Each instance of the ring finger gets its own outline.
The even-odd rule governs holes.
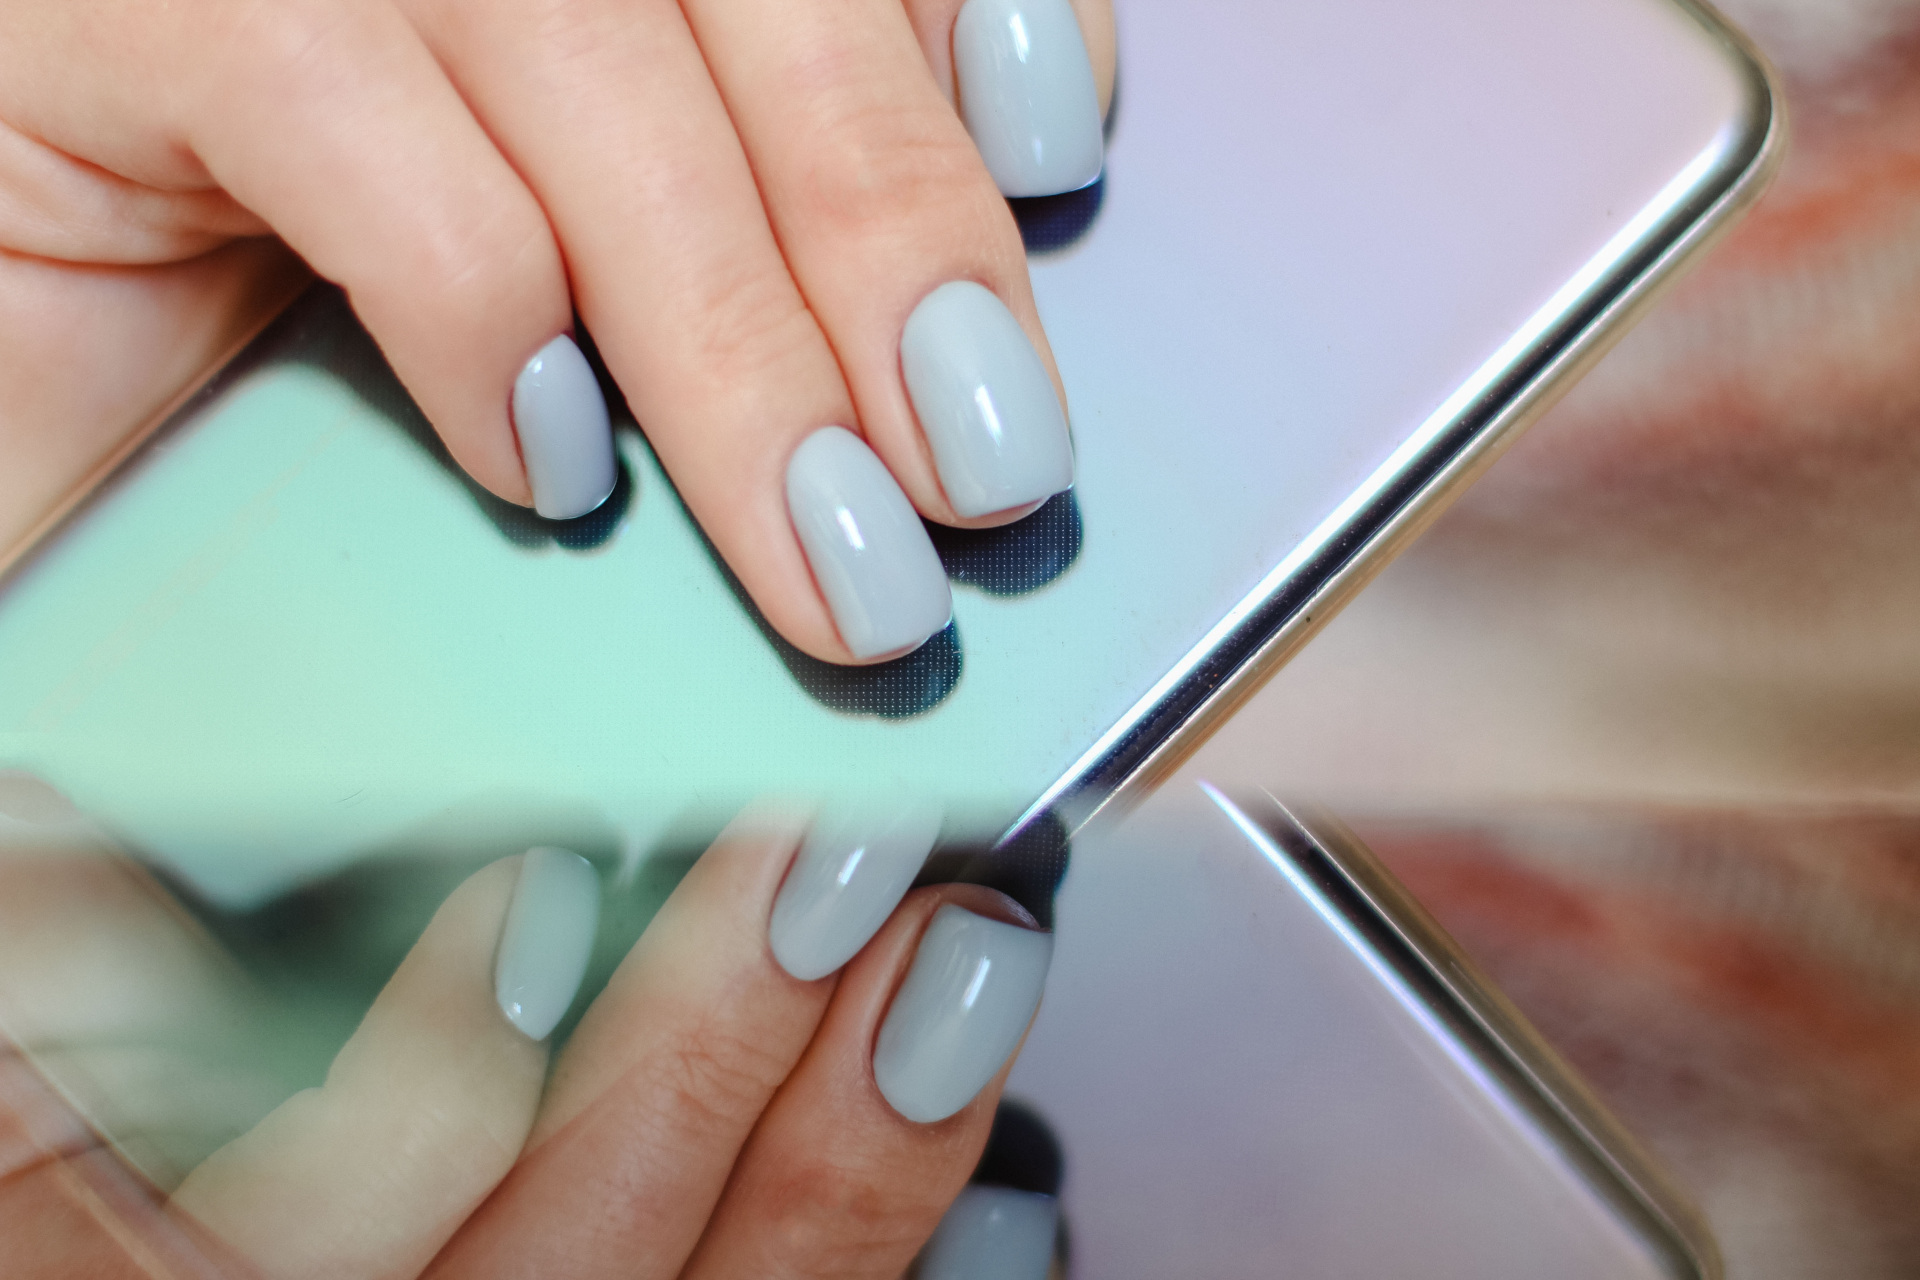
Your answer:
[[[852,1280],[894,1280],[929,1236],[979,1159],[1007,1071],[1039,1002],[1053,943],[1007,900],[976,885],[916,891],[846,970],[818,1034],[753,1131],[682,1280],[723,1280],[737,1276],[834,1276]]]
[[[913,647],[946,624],[950,604],[944,572],[898,487],[857,436],[858,420],[832,351],[781,257],[735,129],[679,7],[670,0],[408,1],[409,12],[468,100],[543,202],[566,257],[576,303],[681,496],[771,624],[807,652],[835,661],[874,659]]]
[[[986,163],[937,84],[900,0],[859,0],[830,4],[764,0],[687,0],[685,8],[746,148],[787,263],[833,346],[868,438],[924,515],[946,524],[988,524],[1011,519],[1071,484],[1073,463],[1062,398],[1032,297],[1019,232]],[[1091,181],[1100,168],[1098,107],[1085,51],[1077,62],[1092,150],[1072,186]]]

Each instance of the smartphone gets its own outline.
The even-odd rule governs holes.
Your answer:
[[[57,526],[10,554],[0,589],[0,768],[32,772],[207,899],[242,909],[391,848],[510,829],[560,844],[571,826],[607,832],[626,860],[767,792],[921,797],[986,843],[1057,839],[1158,774],[1259,683],[1619,334],[1653,292],[1757,194],[1779,152],[1783,123],[1767,71],[1741,37],[1693,0],[1357,0],[1335,5],[1257,0],[1120,0],[1120,84],[1104,177],[1092,189],[1018,207],[1042,313],[1072,401],[1077,488],[1004,531],[937,534],[956,592],[954,625],[916,654],[876,668],[843,669],[805,659],[758,622],[630,423],[619,434],[623,480],[609,506],[579,522],[552,525],[488,499],[459,476],[336,293],[314,289],[162,424]]]
[[[1201,783],[1158,793],[1125,822],[1078,843],[1057,904],[1056,946],[1046,999],[1007,1087],[1012,1106],[1051,1129],[1056,1187],[1074,1274],[1121,1280],[1169,1275],[1391,1280],[1708,1280],[1721,1274],[1716,1247],[1702,1220],[1569,1069],[1354,836],[1324,812],[1297,814],[1268,795],[1237,802]]]

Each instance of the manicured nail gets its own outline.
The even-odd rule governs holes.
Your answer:
[[[1002,193],[1011,197],[1051,196],[1085,187],[1099,177],[1104,161],[1104,142],[1097,87],[1082,33],[1069,0],[967,0],[956,19],[953,41],[960,110],[967,127]]]
[[[1003,1066],[1014,1051],[1038,1006],[1052,953],[1052,935],[983,917],[948,903],[936,912],[881,1028],[874,1053],[874,1074],[881,1093],[895,1110],[911,1121],[928,1123],[944,1119],[967,1105]]]
[[[583,979],[594,940],[599,911],[600,887],[592,865],[576,854],[558,848],[534,848],[526,852],[503,927],[496,962],[496,1000],[507,1019],[532,1040],[544,1040],[568,1010]]]
[[[1045,1280],[1053,1258],[1058,1220],[1057,1201],[1051,1196],[996,1186],[973,1185],[963,1189],[922,1251],[915,1275],[918,1280]]]
[[[808,982],[838,970],[873,936],[911,886],[939,834],[941,814],[934,808],[907,808],[879,821],[871,815],[837,814],[815,820],[776,899],[768,928],[774,957],[789,974]]]
[[[986,515],[1042,500],[1072,485],[1074,462],[1066,418],[1044,364],[1016,318],[990,290],[968,280],[939,285],[916,306],[905,326],[901,342],[902,369],[911,401],[931,448],[943,488],[956,511],[963,516]]]
[[[562,333],[529,359],[516,379],[512,397],[512,416],[538,514],[549,519],[572,519],[589,513],[603,504],[616,486],[617,472],[609,417],[604,396],[588,362],[571,337]]]
[[[787,467],[786,491],[791,519],[844,643],[858,659],[916,648],[945,627],[951,618],[951,596],[945,571],[919,518],[891,474],[862,440],[842,427],[830,426],[816,431],[799,445]]]

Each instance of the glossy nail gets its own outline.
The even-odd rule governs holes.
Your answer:
[[[891,474],[862,440],[843,428],[832,426],[817,430],[798,446],[786,470],[786,493],[791,519],[844,643],[858,659],[916,648],[946,626],[951,617],[951,597],[945,571],[919,518]]]
[[[1067,421],[1047,370],[1019,322],[993,292],[969,280],[939,285],[916,306],[905,326],[900,347],[903,374],[914,409],[934,455],[940,482],[955,510],[962,516],[982,516],[1046,499],[1072,485],[1074,463]]]
[[[929,807],[904,809],[886,817],[849,813],[824,816],[813,823],[778,894],[770,920],[769,937],[774,957],[789,974],[808,982],[838,970],[873,936],[911,886],[940,832],[940,812]]]
[[[959,104],[966,125],[1002,193],[1013,198],[1052,195],[1083,188],[1099,178],[1104,160],[1104,141],[1097,87],[1082,32],[1069,0],[967,0],[956,19],[953,41]]]
[[[609,416],[603,393],[587,361],[571,337],[562,333],[529,359],[516,379],[512,396],[512,415],[537,513],[549,519],[572,519],[597,509],[614,490],[617,473]]]
[[[1053,1258],[1058,1224],[1057,1203],[1053,1197],[1004,1187],[971,1184],[961,1192],[922,1251],[915,1275],[918,1280],[1045,1280]]]
[[[1005,1064],[1018,1045],[1038,1006],[1052,954],[1052,935],[989,919],[948,903],[935,913],[881,1028],[874,1053],[875,1082],[890,1105],[907,1119],[925,1124],[943,1119],[965,1107]]]
[[[523,856],[520,872],[506,916],[496,958],[496,998],[505,1017],[532,1040],[544,1040],[568,1010],[583,979],[594,940],[599,911],[600,887],[592,865],[576,854],[558,848],[534,848]]]

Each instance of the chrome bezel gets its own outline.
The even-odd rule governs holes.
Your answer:
[[[1786,120],[1773,72],[1750,42],[1701,0],[1670,0],[1704,28],[1737,70],[1745,90],[1745,107],[1724,131],[1708,163],[1695,165],[1608,247],[1591,269],[1564,288],[1530,324],[1413,434],[1401,449],[1251,591],[1006,829],[1003,845],[1039,822],[1056,818],[1070,835],[1103,812],[1122,813],[1172,770],[1272,675],[1620,338],[1638,316],[1759,197],[1783,156]],[[232,376],[251,342],[298,293],[293,291],[252,315],[222,358],[125,437],[19,538],[0,549],[0,585],[111,486],[159,433]]]
[[[1706,1220],[1662,1172],[1642,1146],[1616,1121],[1573,1070],[1355,834],[1328,811],[1310,806],[1291,808],[1269,792],[1244,806],[1205,786],[1226,817],[1271,860],[1284,861],[1297,885],[1318,899],[1317,908],[1337,915],[1365,948],[1415,994],[1456,1048],[1484,1072],[1594,1192],[1658,1254],[1673,1280],[1720,1280],[1724,1267]]]
[[[1013,824],[1004,840],[1050,817],[1074,833],[1107,809],[1122,813],[1169,773],[1258,688],[1619,340],[1632,324],[1762,194],[1784,155],[1787,122],[1775,75],[1763,56],[1710,6],[1697,0],[1673,0],[1721,47],[1741,78],[1746,102],[1703,161],[1689,168],[1584,271],[1411,437],[1365,484],[1236,606]]]

